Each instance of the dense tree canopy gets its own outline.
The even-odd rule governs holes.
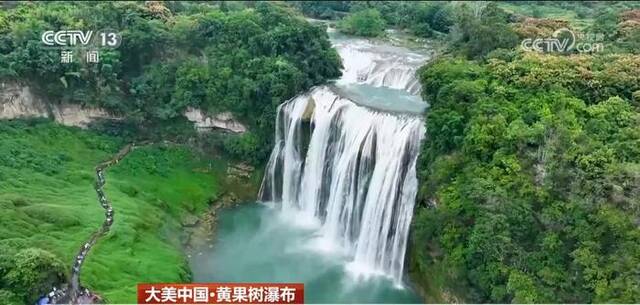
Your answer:
[[[13,9],[0,12],[0,24],[7,25],[0,28],[0,78],[27,81],[55,101],[97,105],[139,121],[169,121],[181,118],[186,106],[199,107],[211,112],[230,111],[239,119],[249,125],[257,146],[247,147],[242,156],[249,159],[263,159],[270,146],[276,107],[281,103],[308,88],[340,75],[340,62],[337,53],[331,48],[324,29],[310,24],[287,8],[267,3],[258,3],[248,7],[235,3],[217,5],[182,3],[170,3],[169,7],[150,1],[145,4],[125,2],[77,3],[24,3]],[[115,29],[121,33],[124,42],[118,49],[100,50],[100,64],[89,64],[79,60],[71,64],[60,63],[60,49],[49,49],[40,42],[40,35],[46,30],[68,29],[77,28],[88,30]],[[76,58],[82,58],[83,50],[74,49]]]
[[[385,25],[402,29],[407,29],[417,35],[424,37],[432,37],[439,33],[449,33],[449,27],[453,25],[455,17],[455,7],[447,2],[438,1],[334,1],[297,1],[293,4],[300,9],[303,13],[314,18],[337,20],[343,18],[341,29],[347,33],[365,36],[377,36],[385,29]]]
[[[447,270],[442,288],[477,302],[553,303],[558,302],[618,302],[637,303],[640,299],[639,278],[640,254],[640,192],[640,114],[637,97],[633,93],[640,89],[639,71],[640,57],[630,55],[582,56],[564,56],[525,54],[508,61],[493,58],[481,63],[462,59],[444,58],[424,68],[421,74],[425,97],[433,105],[426,118],[429,137],[424,143],[420,166],[422,206],[415,216],[413,240],[417,250],[413,267],[426,274],[442,269]]]

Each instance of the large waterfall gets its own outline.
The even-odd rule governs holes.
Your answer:
[[[396,93],[416,92],[420,89],[413,75],[419,63],[412,57],[402,56],[386,51],[382,52],[347,44],[341,45],[334,42],[344,61],[345,70],[337,85],[318,87],[281,105],[277,117],[274,148],[267,166],[259,196],[263,202],[272,202],[284,210],[294,210],[321,223],[321,235],[345,249],[352,261],[348,267],[360,274],[377,273],[391,277],[397,282],[401,282],[408,235],[417,189],[416,164],[420,143],[425,130],[421,114],[402,111],[384,111],[374,108],[366,101],[356,101],[343,92],[349,92],[367,100],[367,94],[357,94],[353,87],[368,90],[373,86],[381,86],[404,90],[383,89],[393,93],[377,96],[392,105]]]

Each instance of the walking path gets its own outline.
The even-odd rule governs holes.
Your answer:
[[[107,168],[119,162],[130,152],[135,148],[140,147],[133,144],[128,144],[109,160],[101,163],[96,166],[96,183],[95,188],[100,205],[105,211],[105,219],[99,229],[94,233],[90,237],[82,246],[75,257],[72,269],[70,283],[68,288],[56,289],[55,286],[53,290],[48,296],[48,304],[62,304],[66,303],[75,304],[93,304],[94,302],[101,301],[99,297],[80,285],[80,279],[81,269],[85,259],[91,248],[95,245],[99,238],[106,234],[109,230],[114,220],[114,211],[112,205],[107,199],[103,188],[106,183],[104,172]]]

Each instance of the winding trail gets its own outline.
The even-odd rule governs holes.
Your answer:
[[[98,240],[108,232],[114,220],[114,211],[112,205],[107,199],[103,188],[106,183],[104,172],[107,168],[119,162],[129,153],[134,149],[138,147],[134,143],[130,143],[123,148],[110,159],[99,164],[95,167],[96,175],[96,183],[95,188],[100,205],[105,211],[105,220],[99,229],[94,233],[90,237],[83,245],[76,256],[73,264],[69,290],[67,294],[71,304],[78,304],[79,298],[81,303],[86,304],[91,301],[90,295],[81,289],[80,280],[81,268],[88,253]]]

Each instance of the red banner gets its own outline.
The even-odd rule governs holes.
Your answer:
[[[304,303],[304,286],[300,283],[197,283],[191,284],[169,283],[155,283],[153,284],[138,284],[137,290],[138,304],[300,304]]]

